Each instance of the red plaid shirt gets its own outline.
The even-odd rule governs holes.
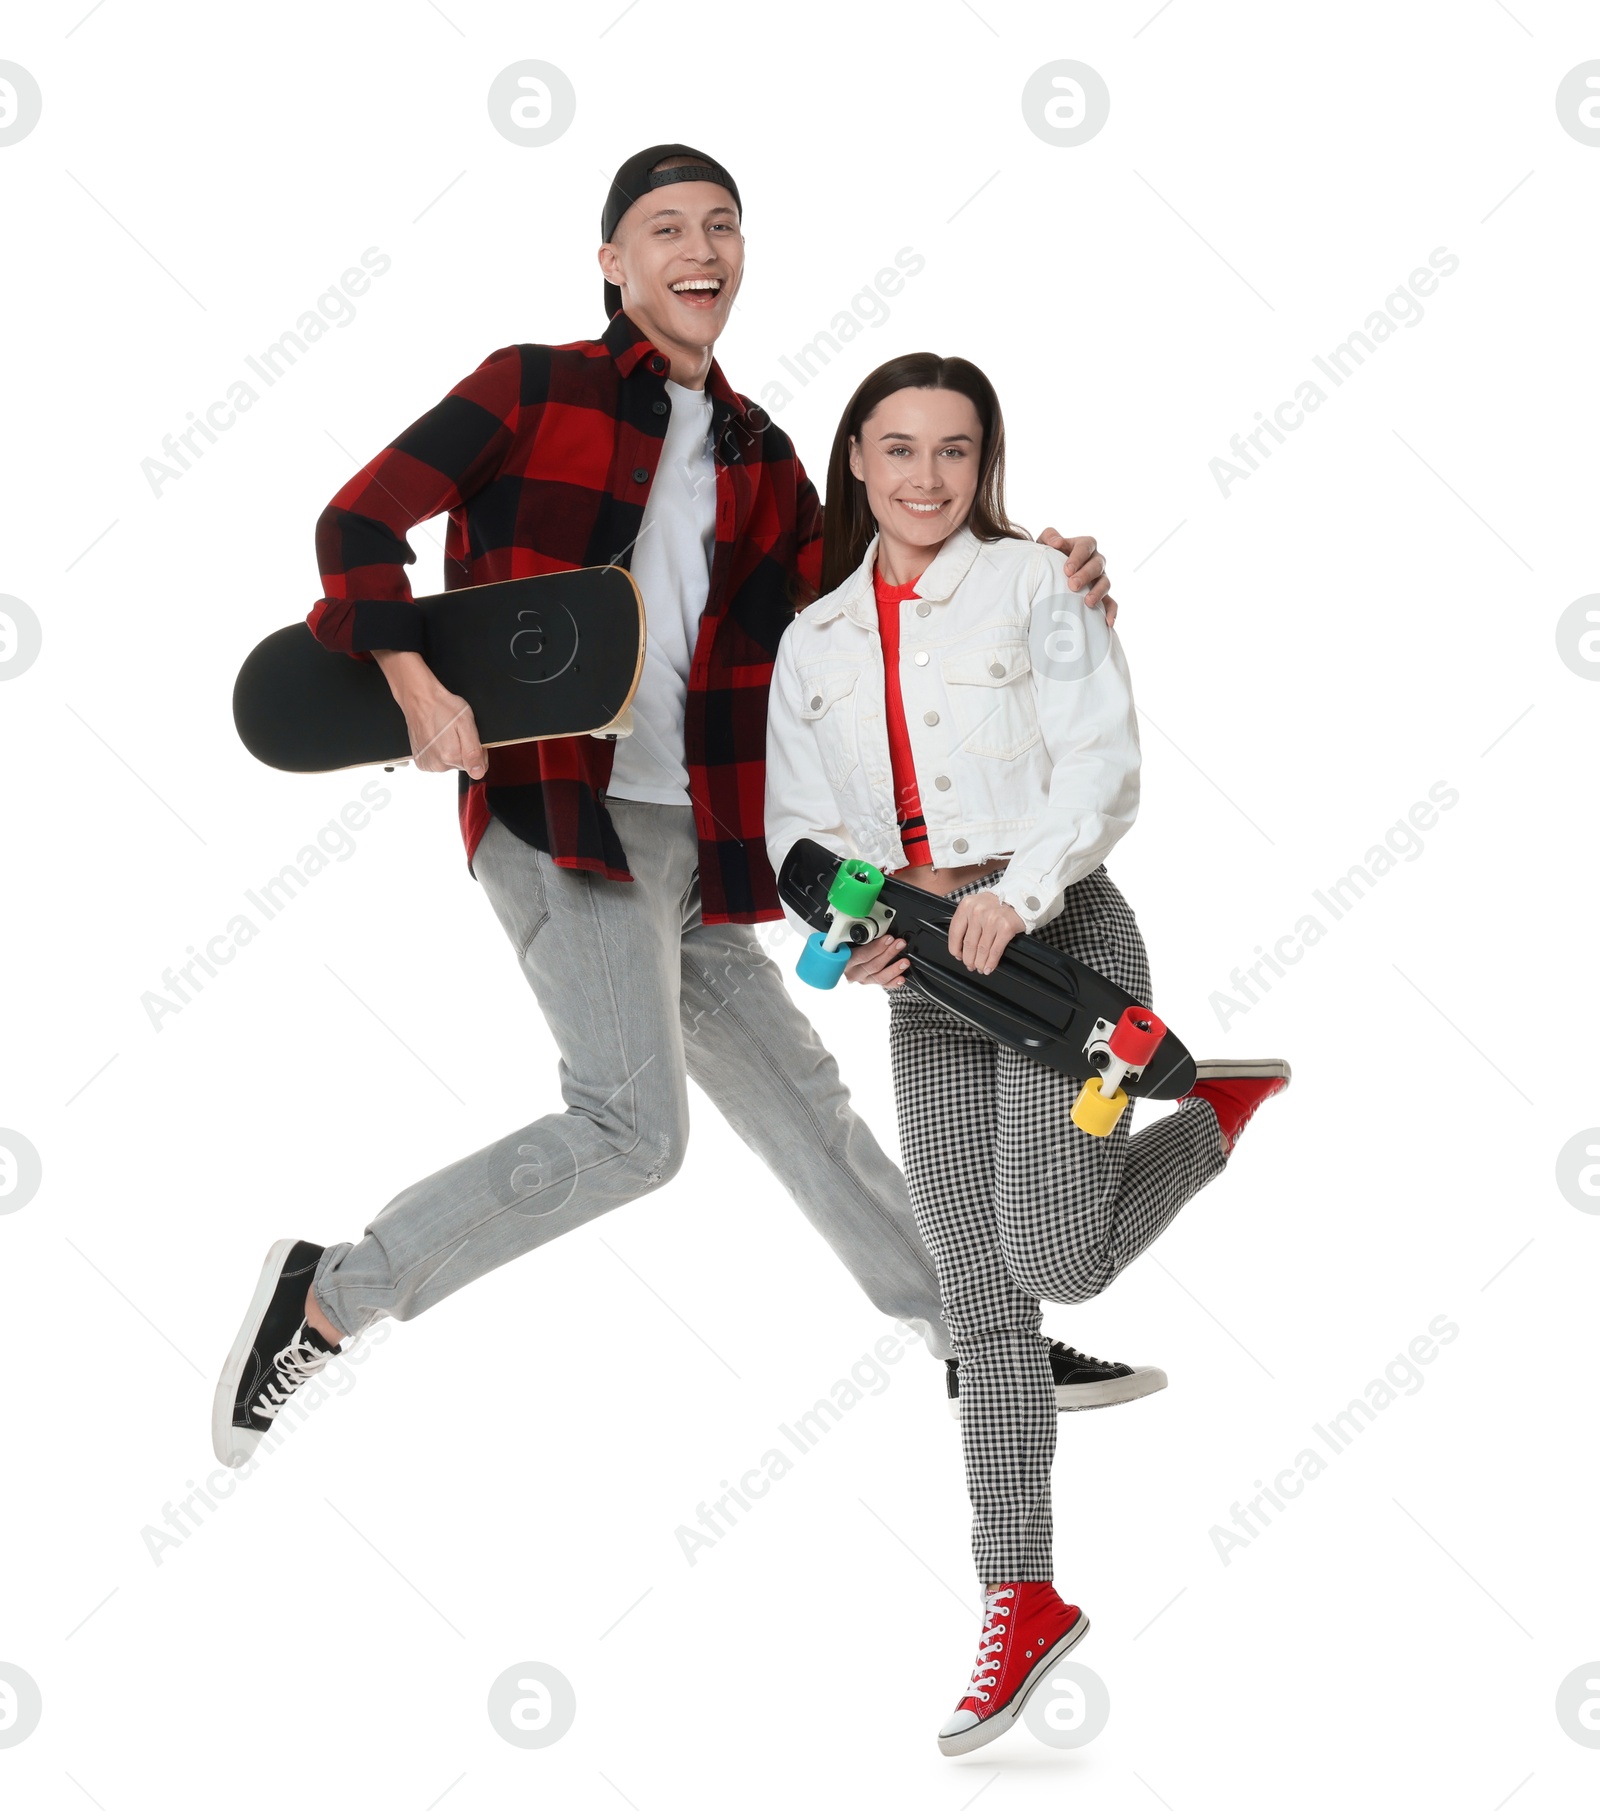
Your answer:
[[[620,313],[599,341],[509,347],[496,352],[341,488],[317,523],[317,550],[325,594],[309,613],[309,625],[327,647],[366,658],[373,649],[422,650],[421,625],[404,568],[415,560],[405,533],[419,522],[447,510],[445,589],[605,564],[625,565],[640,529],[671,409],[664,393],[669,361]],[[702,910],[706,922],[758,922],[782,915],[762,836],[767,699],[777,644],[794,611],[815,596],[820,578],[822,512],[788,439],[759,408],[732,390],[714,362],[708,378],[716,475],[716,533],[708,599],[692,661],[684,727],[690,793],[699,840]],[[469,861],[492,816],[563,866],[629,881],[626,857],[603,803],[615,744],[590,736],[495,747],[484,780],[461,778],[460,815]]]

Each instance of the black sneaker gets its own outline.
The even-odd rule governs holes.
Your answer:
[[[1147,1365],[1135,1366],[1100,1360],[1054,1340],[1049,1342],[1049,1354],[1058,1411],[1066,1412],[1116,1405],[1138,1399],[1167,1387],[1168,1378],[1162,1369]],[[960,1417],[958,1360],[948,1359],[947,1363],[947,1395],[952,1416]]]
[[[343,1345],[331,1345],[305,1321],[304,1302],[316,1265],[325,1248],[308,1241],[279,1240],[269,1251],[254,1295],[218,1383],[214,1399],[212,1430],[214,1453],[224,1465],[237,1468],[249,1459],[293,1391],[314,1376]]]

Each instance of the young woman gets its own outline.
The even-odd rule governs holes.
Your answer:
[[[823,596],[799,615],[780,645],[770,704],[765,834],[775,868],[801,836],[958,901],[949,946],[971,970],[991,973],[1010,939],[1029,931],[1153,1005],[1145,949],[1132,912],[1101,863],[1137,813],[1139,746],[1126,662],[1113,630],[1067,588],[1062,558],[1009,523],[1003,501],[1003,419],[992,385],[969,361],[923,353],[897,358],[869,375],[852,398],[836,435],[827,483]],[[944,1314],[958,1358],[963,1445],[984,1614],[975,1671],[938,1741],[947,1755],[975,1749],[1012,1726],[1028,1693],[1089,1625],[1052,1585],[1050,1482],[1057,1413],[1039,1301],[1077,1302],[1100,1294],[1224,1165],[1246,1120],[1289,1080],[1285,1062],[1200,1064],[1202,1080],[1174,1111],[1130,1137],[1127,1113],[1107,1138],[1088,1137],[1069,1119],[1078,1084],[996,1042],[904,985],[903,942],[885,936],[851,956],[847,976],[889,990],[891,1055],[904,1164],[920,1229],[938,1267]]]

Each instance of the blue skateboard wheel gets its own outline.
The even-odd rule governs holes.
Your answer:
[[[803,982],[820,989],[831,989],[836,985],[852,953],[849,944],[830,951],[825,948],[823,933],[813,932],[807,939],[797,964],[797,974]]]

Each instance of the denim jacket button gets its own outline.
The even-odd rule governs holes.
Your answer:
[[[953,844],[953,848],[956,853],[965,853],[969,846],[967,840],[963,838],[957,838]]]
[[[931,604],[926,601],[922,601],[917,604],[915,613],[919,617],[925,618],[931,614]]]
[[[990,664],[989,671],[990,675],[997,678],[1004,676],[1006,669],[1003,663],[995,662]]]
[[[921,652],[917,652],[914,656],[915,665],[924,666],[928,664],[930,656],[926,651]]]
[[[1033,911],[1037,911],[1040,906],[1040,902],[1038,898],[1030,895],[1025,898],[1025,904],[1028,910]]]
[[[952,784],[950,778],[946,775],[940,775],[936,776],[935,783],[936,788],[942,791],[949,790]]]
[[[810,701],[810,708],[814,710],[820,710],[823,702],[822,696],[819,694],[812,697]]]
[[[924,721],[927,726],[936,726],[940,720],[939,712],[930,710],[924,714]]]

